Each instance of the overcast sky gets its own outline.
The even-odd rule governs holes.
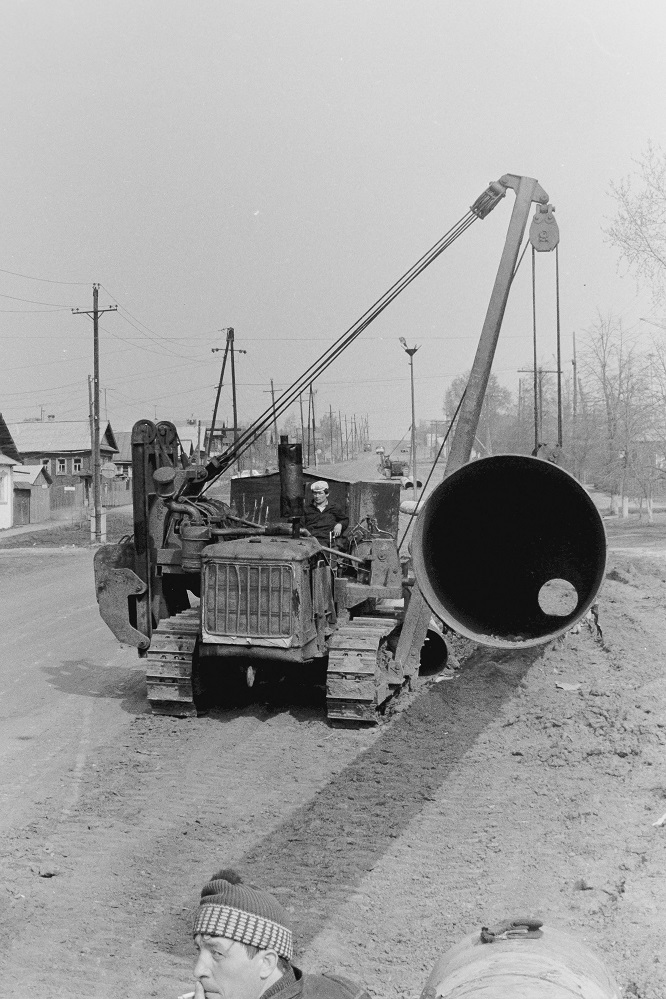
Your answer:
[[[245,423],[267,407],[271,377],[278,390],[287,386],[461,216],[489,183],[507,172],[537,177],[554,204],[561,233],[560,267],[563,367],[570,372],[572,333],[592,324],[597,309],[618,313],[630,328],[643,316],[662,317],[618,268],[616,251],[605,243],[602,228],[613,209],[608,186],[628,173],[649,140],[665,146],[666,5],[656,0],[438,0],[3,0],[0,39],[0,103],[2,110],[2,208],[0,266],[0,410],[8,421],[54,413],[57,419],[87,418],[87,376],[92,370],[92,323],[69,310],[92,308],[92,281],[101,283],[100,306],[119,305],[101,318],[101,397],[115,430],[130,429],[136,418],[210,419],[223,347],[227,325],[236,328],[239,415]],[[422,346],[415,358],[417,418],[441,418],[444,392],[451,380],[471,366],[511,213],[511,193],[485,221],[478,221],[395,302],[317,384],[317,409],[369,415],[372,436],[401,436],[410,424],[409,365],[397,337]],[[519,369],[531,366],[531,283],[527,258],[514,285],[493,370],[503,384],[516,391]],[[551,306],[541,308],[539,358],[546,366],[554,354],[553,255],[541,255],[537,280]],[[221,415],[230,417],[229,392],[223,392]]]

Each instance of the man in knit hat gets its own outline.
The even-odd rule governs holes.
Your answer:
[[[328,975],[305,975],[292,965],[293,943],[288,914],[278,900],[269,893],[244,883],[233,870],[221,870],[203,887],[192,933],[199,953],[194,972],[196,979],[195,999],[219,996],[225,999],[320,999],[370,999],[365,990],[346,979]]]

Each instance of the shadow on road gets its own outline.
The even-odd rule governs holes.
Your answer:
[[[346,900],[409,824],[436,795],[443,782],[514,692],[543,649],[531,648],[520,652],[480,649],[473,653],[455,680],[433,684],[408,706],[373,744],[274,831],[241,857],[211,857],[210,869],[235,865],[248,881],[275,890],[288,906],[293,898],[293,922],[299,949],[305,949],[338,905]],[[182,942],[182,956],[190,955],[185,919],[179,930],[170,924],[168,936]]]
[[[107,699],[119,699],[121,709],[129,714],[136,715],[145,713],[148,709],[144,675],[140,670],[109,666],[102,666],[89,659],[78,659],[74,660],[64,660],[58,665],[42,667],[42,670],[48,681],[57,689],[67,694],[75,694],[80,696]]]

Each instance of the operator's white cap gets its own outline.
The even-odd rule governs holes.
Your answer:
[[[323,480],[318,480],[310,484],[311,491],[314,491],[318,490],[323,491],[328,491],[329,487],[329,483]]]

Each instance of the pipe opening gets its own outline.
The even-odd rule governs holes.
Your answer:
[[[566,580],[557,578],[547,581],[538,592],[538,604],[544,614],[557,617],[567,617],[575,611],[578,604],[578,593],[574,586]]]
[[[549,462],[521,455],[499,455],[470,462],[447,477],[429,496],[415,523],[412,551],[416,580],[434,614],[454,631],[479,643],[497,647],[537,645],[564,633],[585,615],[595,598],[604,576],[606,552],[605,530],[599,513],[586,491],[569,473]]]
[[[419,675],[424,676],[429,676],[437,674],[446,667],[448,658],[448,648],[442,633],[433,628],[429,628],[427,632],[425,640],[420,653],[420,662]]]

